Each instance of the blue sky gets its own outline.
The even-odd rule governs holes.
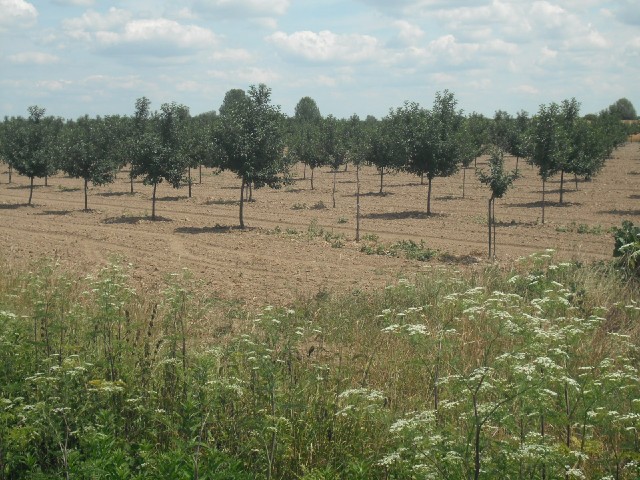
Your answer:
[[[352,114],[382,116],[408,99],[430,108],[436,91],[451,90],[466,113],[476,111],[491,116],[498,108],[513,113],[524,110],[534,114],[540,104],[575,97],[582,105],[582,114],[597,112],[624,96],[640,111],[640,9],[637,0],[477,0],[190,0],[178,2],[143,0],[112,1],[94,0],[0,0],[0,115],[27,115],[27,106],[36,104],[46,108],[48,114],[74,119],[81,115],[133,114],[135,99],[146,95],[156,110],[164,102],[174,101],[187,105],[192,114],[218,109],[227,90],[265,82],[272,90],[272,99],[289,116],[302,96],[313,97],[323,115],[346,117]]]

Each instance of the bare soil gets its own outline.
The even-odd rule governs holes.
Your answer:
[[[205,168],[201,185],[194,170],[193,197],[188,199],[186,187],[176,190],[162,183],[158,188],[157,221],[151,222],[151,187],[136,181],[134,194],[129,193],[128,171],[123,170],[114,184],[89,189],[89,212],[84,212],[82,181],[59,175],[48,179],[48,187],[38,178],[31,207],[26,205],[29,193],[28,179],[14,175],[10,185],[5,165],[0,172],[0,261],[26,265],[37,258],[55,256],[61,262],[88,273],[107,263],[115,254],[134,265],[133,276],[140,282],[154,287],[166,274],[188,268],[218,296],[257,305],[287,303],[301,296],[311,296],[323,291],[347,291],[378,288],[447,262],[463,264],[486,262],[488,189],[479,183],[472,167],[466,171],[465,198],[462,194],[463,171],[450,178],[436,178],[433,183],[432,216],[426,216],[427,188],[418,178],[403,173],[384,175],[384,195],[379,194],[380,177],[372,166],[361,169],[361,236],[375,234],[380,244],[412,239],[444,254],[428,262],[360,252],[361,244],[355,243],[355,166],[337,174],[336,208],[332,208],[333,174],[326,169],[314,172],[314,190],[310,190],[309,169],[304,180],[302,166],[294,168],[295,182],[279,190],[254,189],[252,202],[245,205],[245,230],[238,229],[239,179],[227,172],[217,175]],[[619,226],[624,219],[640,222],[640,143],[628,143],[615,152],[601,173],[591,181],[578,180],[577,189],[573,177],[565,177],[564,204],[559,204],[559,177],[547,183],[545,225],[541,224],[541,182],[535,171],[521,159],[518,167],[522,176],[496,207],[498,261],[507,263],[519,257],[549,248],[556,249],[558,258],[585,262],[611,259],[613,244],[610,227]],[[310,230],[334,235],[327,241],[323,235],[309,235]],[[486,158],[479,158],[477,167],[486,168]],[[508,168],[515,168],[515,158],[508,158]]]

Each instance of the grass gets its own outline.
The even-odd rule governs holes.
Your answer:
[[[582,223],[578,224],[572,222],[568,225],[560,225],[556,227],[556,232],[567,232],[583,234],[600,235],[611,232],[611,229],[605,229],[600,225],[591,226]]]
[[[0,464],[4,478],[217,478],[221,479],[320,478],[519,478],[638,478],[639,380],[640,308],[637,297],[638,286],[605,263],[591,266],[555,262],[551,250],[523,258],[509,267],[470,268],[466,273],[440,267],[377,292],[311,293],[293,304],[249,311],[211,296],[185,272],[168,277],[163,288],[149,292],[128,279],[129,266],[117,262],[90,275],[68,272],[49,259],[33,265],[29,271],[13,269],[8,261],[0,274]],[[308,229],[320,236],[318,224]]]
[[[375,241],[368,240],[361,246],[360,251],[369,255],[379,255],[395,257],[403,257],[408,259],[422,261],[428,261],[437,255],[437,251],[427,248],[422,240],[419,244],[411,240],[404,240],[398,241],[392,244],[377,243],[377,236]]]

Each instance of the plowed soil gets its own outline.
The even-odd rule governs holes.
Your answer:
[[[487,239],[486,214],[489,190],[478,182],[472,167],[466,171],[465,194],[462,198],[463,171],[450,178],[436,178],[433,183],[432,216],[426,216],[427,187],[416,177],[401,173],[384,176],[384,195],[379,194],[380,177],[373,167],[361,169],[361,234],[371,245],[371,234],[377,235],[377,244],[388,244],[403,240],[424,241],[426,246],[445,254],[426,262],[382,255],[368,255],[360,251],[361,245],[355,242],[355,166],[337,174],[336,208],[332,208],[332,173],[325,169],[315,172],[314,191],[310,186],[308,169],[304,180],[302,164],[294,169],[295,182],[279,190],[263,189],[253,191],[254,201],[245,205],[245,230],[238,229],[239,180],[231,173],[216,174],[204,169],[201,184],[195,171],[192,197],[188,199],[186,187],[176,190],[162,183],[158,188],[157,221],[151,222],[151,188],[136,181],[131,195],[126,168],[114,184],[89,189],[89,212],[84,212],[82,181],[59,175],[48,179],[48,186],[37,178],[32,207],[25,205],[29,194],[28,179],[14,175],[10,185],[5,164],[0,171],[0,261],[26,265],[35,258],[52,257],[88,273],[107,263],[116,254],[134,265],[134,278],[152,287],[166,274],[188,268],[220,297],[241,300],[249,304],[286,303],[302,295],[314,295],[319,292],[377,288],[446,262],[486,263]],[[541,224],[541,182],[535,171],[521,160],[518,167],[522,176],[504,198],[496,202],[498,261],[504,262],[548,248],[556,249],[558,258],[588,261],[612,258],[613,241],[609,228],[620,225],[623,219],[640,222],[640,143],[629,143],[617,150],[599,175],[589,182],[565,177],[564,204],[559,204],[559,177],[547,183],[545,225]],[[477,168],[486,168],[486,157],[478,160]],[[508,158],[507,167],[515,168],[515,159]],[[334,235],[326,241],[324,233]]]

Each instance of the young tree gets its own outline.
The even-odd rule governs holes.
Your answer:
[[[264,186],[278,188],[287,180],[288,164],[284,155],[283,117],[278,106],[271,105],[271,90],[264,84],[251,87],[246,95],[220,109],[221,117],[214,134],[214,140],[223,156],[221,164],[222,168],[233,172],[241,179],[239,220],[240,228],[244,228],[244,198],[245,188],[252,183],[257,188]],[[229,94],[225,98],[225,103]]]
[[[137,99],[135,103],[135,113],[132,120],[133,125],[129,137],[130,151],[136,152],[141,145],[142,140],[150,128],[151,111],[150,109],[151,101],[145,96]],[[130,166],[130,193],[134,194],[134,180],[136,176],[134,165],[134,158],[129,158]]]
[[[346,163],[348,150],[347,148],[345,123],[330,115],[323,121],[321,128],[320,148],[324,159],[324,164],[328,165],[331,169],[333,178],[332,197],[332,203],[334,209],[336,207],[335,192],[336,194],[337,173],[340,167]]]
[[[113,181],[118,168],[117,145],[118,140],[117,133],[111,126],[109,120],[100,118],[92,119],[85,115],[74,122],[69,122],[65,125],[61,137],[62,158],[60,166],[62,170],[70,176],[76,178],[82,178],[84,182],[84,210],[88,212],[88,183],[90,182],[94,185],[104,185]]]
[[[531,142],[529,156],[529,162],[538,168],[538,173],[542,180],[542,215],[541,220],[544,225],[545,219],[545,197],[546,183],[549,178],[558,171],[559,160],[562,150],[562,146],[567,140],[563,138],[563,134],[559,127],[557,119],[560,109],[557,103],[551,103],[549,106],[541,105],[537,114],[532,120],[531,133]]]
[[[390,171],[396,171],[402,169],[402,155],[398,143],[398,138],[394,133],[395,128],[394,124],[394,120],[391,115],[379,121],[372,122],[370,121],[365,122],[366,126],[365,130],[367,134],[366,151],[365,156],[366,162],[376,167],[380,176],[380,183],[379,194],[383,196],[384,175]]]
[[[30,190],[28,204],[31,205],[33,194],[34,178],[45,178],[55,173],[56,169],[55,165],[57,138],[62,123],[61,119],[50,117],[44,117],[45,109],[37,106],[30,106],[28,110],[30,114],[27,120],[17,118],[9,128],[10,148],[13,150],[9,159],[18,173],[30,178]]]
[[[187,119],[187,127],[182,130],[184,137],[182,140],[184,153],[187,164],[187,173],[188,197],[192,198],[192,186],[193,182],[191,170],[195,168],[200,168],[204,163],[212,165],[214,156],[213,149],[213,143],[211,140],[213,130],[211,122],[205,117],[200,116]]]
[[[490,131],[491,141],[494,146],[504,151],[508,151],[511,134],[511,130],[513,127],[513,119],[510,114],[503,110],[499,110],[495,112],[493,120],[491,124]]]
[[[397,134],[402,136],[405,140],[405,169],[409,172],[420,176],[425,175],[428,180],[427,215],[431,215],[432,180],[437,177],[446,177],[454,174],[458,169],[463,156],[463,152],[458,142],[463,119],[462,113],[456,110],[457,101],[452,93],[446,90],[442,93],[437,91],[432,111],[424,110],[414,103],[408,103],[393,114],[401,127]]]
[[[618,117],[623,120],[637,120],[637,114],[635,109],[631,101],[626,98],[621,98],[608,107],[608,112],[613,115]]]
[[[504,169],[504,163],[503,152],[499,149],[494,149],[491,154],[489,165],[489,172],[479,171],[478,176],[481,183],[488,185],[491,190],[491,194],[488,204],[488,238],[489,258],[495,258],[496,233],[495,224],[495,200],[504,196],[513,183],[518,177],[518,173],[515,171],[507,173]]]
[[[156,197],[157,185],[165,179],[173,188],[179,188],[187,166],[187,159],[184,153],[183,141],[184,137],[183,130],[186,125],[189,115],[188,107],[171,102],[163,104],[160,111],[154,114],[147,128],[137,142],[132,170],[135,176],[142,176],[144,185],[153,185],[152,200],[152,220],[156,220]]]
[[[526,111],[520,111],[512,121],[511,127],[509,131],[507,152],[511,155],[516,157],[516,165],[515,172],[518,173],[519,162],[519,158],[528,158],[530,120]]]
[[[8,183],[12,184],[12,174],[15,163],[19,160],[22,147],[20,143],[21,136],[19,133],[21,127],[22,127],[21,123],[25,119],[13,117],[10,118],[5,116],[3,122],[0,126],[0,160],[8,166]]]
[[[310,181],[312,191],[314,188],[314,169],[322,165],[323,160],[322,155],[318,155],[320,126],[323,120],[315,100],[309,97],[303,97],[298,103],[295,108],[295,112],[292,122],[292,141],[290,147],[292,156],[297,160],[303,163],[304,167],[303,174],[303,179],[306,179],[306,169],[308,165],[311,169],[311,176]]]
[[[477,158],[485,153],[491,141],[490,133],[491,125],[491,120],[488,119],[481,114],[474,112],[468,116],[465,122],[466,131],[469,136],[469,140],[475,152],[474,163],[475,168],[477,165]]]

